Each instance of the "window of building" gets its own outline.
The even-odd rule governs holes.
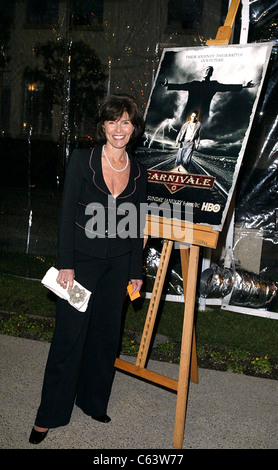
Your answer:
[[[75,26],[93,26],[93,27],[101,25],[103,21],[103,0],[73,0],[72,7],[72,25]]]
[[[45,24],[58,24],[59,0],[45,0],[41,1],[35,0],[27,0],[26,11],[26,23],[35,25],[38,24],[40,25]]]
[[[22,133],[29,133],[32,127],[32,134],[39,134],[37,135],[46,134],[51,134],[52,130],[52,105],[51,100],[49,100],[44,92],[43,86],[37,83],[27,83],[26,81],[24,88],[24,94],[22,116]]]
[[[168,6],[167,29],[170,33],[172,31],[193,30],[197,30],[201,28],[202,18],[203,4],[202,0],[168,0]]]

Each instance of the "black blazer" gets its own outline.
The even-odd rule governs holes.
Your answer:
[[[128,183],[123,192],[116,199],[112,196],[104,181],[101,164],[101,154],[102,146],[98,146],[93,149],[77,149],[73,151],[67,169],[59,218],[58,269],[74,269],[74,256],[75,250],[94,257],[103,258],[114,257],[131,252],[130,279],[142,279],[143,231],[142,220],[145,220],[146,201],[147,169],[136,160],[133,156],[129,154],[130,162],[130,175]],[[115,229],[122,218],[128,219],[129,211],[124,207],[123,211],[119,206],[123,203],[131,203],[137,207],[137,218],[136,237],[121,238]],[[100,223],[99,213],[93,209],[100,203],[104,209],[104,215],[105,221]],[[108,215],[109,211],[113,212],[116,223],[108,226]],[[88,215],[86,208],[90,203],[90,210]],[[98,236],[93,237],[96,231]]]

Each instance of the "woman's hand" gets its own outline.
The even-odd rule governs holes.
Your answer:
[[[142,286],[143,282],[141,279],[132,279],[129,281],[131,281],[133,288],[132,294],[130,295],[133,295],[138,292],[139,292]]]
[[[68,286],[69,289],[72,289],[74,281],[75,274],[73,269],[62,269],[60,270],[56,280],[58,284],[60,284],[65,290]]]

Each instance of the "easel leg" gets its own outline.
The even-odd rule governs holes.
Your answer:
[[[180,254],[182,271],[183,285],[184,297],[184,301],[186,300],[186,296],[187,282],[189,269],[189,246],[181,246],[180,250]],[[191,358],[190,377],[193,383],[198,383],[198,372],[197,355],[196,340],[195,329],[195,325],[193,325],[192,347],[191,354]]]
[[[187,400],[190,368],[193,331],[194,319],[195,297],[197,277],[197,273],[199,254],[199,246],[191,245],[188,266],[188,271],[189,275],[186,284],[184,318],[181,349],[179,373],[177,397],[175,423],[173,447],[178,449],[182,448],[184,432]]]
[[[136,366],[141,367],[145,367],[145,365],[152,335],[157,313],[165,278],[173,245],[173,241],[169,240],[165,240],[163,246],[160,261],[155,280],[154,284],[151,298],[147,314],[144,328],[136,362]]]

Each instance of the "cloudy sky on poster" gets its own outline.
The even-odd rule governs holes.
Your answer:
[[[219,46],[184,49],[165,49],[157,75],[155,84],[147,110],[146,121],[146,131],[152,135],[165,119],[173,119],[170,124],[178,131],[181,125],[180,118],[187,100],[188,92],[168,90],[159,84],[166,78],[169,83],[186,83],[196,80],[203,80],[205,71],[208,66],[212,66],[214,70],[211,79],[224,84],[240,84],[245,85],[251,80],[255,86],[251,88],[245,88],[239,92],[232,92],[216,93],[211,102],[209,118],[202,128],[201,143],[203,150],[207,147],[216,154],[220,151],[222,155],[237,156],[242,144],[243,139],[251,117],[252,109],[262,77],[267,50],[263,47],[254,47],[249,47]],[[176,133],[168,132],[166,126],[164,136],[171,143],[175,139]]]

